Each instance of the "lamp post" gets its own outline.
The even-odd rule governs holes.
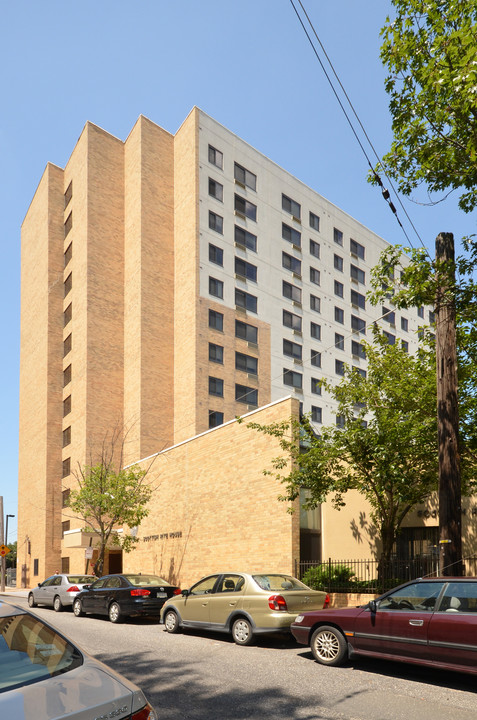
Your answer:
[[[8,518],[13,518],[16,516],[13,514],[8,514],[6,515],[5,534],[5,545],[9,546],[8,545]]]

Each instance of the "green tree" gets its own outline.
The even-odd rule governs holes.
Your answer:
[[[389,175],[398,181],[401,192],[409,196],[413,189],[423,184],[432,192],[462,190],[458,205],[467,212],[475,208],[477,201],[477,0],[391,0],[397,15],[393,18],[388,17],[381,32],[383,39],[381,58],[389,72],[385,85],[390,98],[389,106],[392,118],[393,140],[390,151],[382,159]]]
[[[151,485],[147,483],[146,479],[150,466],[144,470],[136,466],[123,467],[123,459],[124,439],[118,428],[113,432],[110,442],[103,442],[99,461],[86,466],[79,466],[74,473],[79,487],[70,491],[66,506],[85,522],[85,531],[92,532],[97,536],[98,558],[95,568],[97,574],[102,575],[104,565],[105,551],[110,541],[126,552],[130,552],[137,542],[136,536],[129,533],[118,534],[117,530],[125,525],[131,528],[138,527],[143,519],[149,514],[148,503],[153,491]]]
[[[336,386],[322,380],[322,385],[338,403],[338,413],[343,420],[342,426],[323,426],[318,437],[308,419],[263,425],[251,423],[247,426],[276,437],[285,454],[275,459],[272,469],[264,472],[276,474],[287,489],[281,500],[292,501],[299,497],[301,488],[306,490],[306,508],[312,508],[329,500],[337,510],[346,504],[346,492],[354,490],[363,495],[371,506],[371,514],[382,549],[382,562],[388,562],[398,533],[404,519],[414,506],[426,500],[437,487],[437,446],[435,404],[435,378],[431,352],[424,350],[410,356],[398,345],[390,345],[375,327],[373,344],[364,343],[368,364],[367,376],[363,377],[353,368],[346,367],[344,379]],[[293,462],[290,470],[288,463],[290,455]]]
[[[9,547],[11,552],[5,556],[6,562],[6,567],[11,568],[16,567],[17,553],[17,541],[12,543],[8,543],[8,547]]]

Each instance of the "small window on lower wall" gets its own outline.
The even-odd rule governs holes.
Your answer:
[[[322,423],[322,407],[312,406],[311,411],[311,415],[312,421],[318,423]]]
[[[33,562],[33,574],[34,576],[38,576],[39,572],[39,559],[34,559]]]
[[[238,384],[235,384],[235,401],[256,406],[258,405],[258,390],[256,389]]]
[[[223,379],[209,376],[209,395],[215,395],[213,396],[223,397],[224,393],[224,383]]]
[[[67,477],[70,473],[70,468],[71,460],[68,456],[68,458],[64,459],[62,465],[62,478]]]
[[[61,560],[61,572],[65,574],[69,574],[70,572],[70,558],[68,557],[62,557]]]
[[[65,532],[70,530],[70,522],[69,520],[67,521],[62,522],[62,537],[64,537]]]
[[[219,426],[223,423],[224,419],[224,415],[222,412],[212,411],[214,410],[209,410],[209,428],[213,428]]]

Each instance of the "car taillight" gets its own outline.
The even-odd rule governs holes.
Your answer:
[[[131,715],[131,720],[156,720],[157,716],[155,712],[148,703],[145,707]]]
[[[130,592],[131,596],[146,596],[150,595],[150,590],[149,590],[145,588],[138,588],[136,589],[132,589]]]
[[[80,590],[77,585],[72,585],[74,586],[70,586],[67,590],[67,592],[79,592]]]
[[[329,607],[330,603],[330,597],[328,593],[327,593],[325,597],[324,603],[323,605],[323,609],[325,609]]]
[[[270,609],[277,611],[287,611],[287,605],[285,599],[280,595],[273,595],[269,597],[268,602]]]
[[[177,589],[174,589],[173,593],[174,597],[176,595],[180,595],[181,593],[181,589],[179,588],[175,588]]]

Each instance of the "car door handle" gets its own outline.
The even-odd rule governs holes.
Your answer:
[[[231,606],[235,606],[237,603],[237,601],[230,601],[229,604]]]
[[[412,626],[420,627],[423,626],[424,622],[423,620],[410,620],[409,623]]]

